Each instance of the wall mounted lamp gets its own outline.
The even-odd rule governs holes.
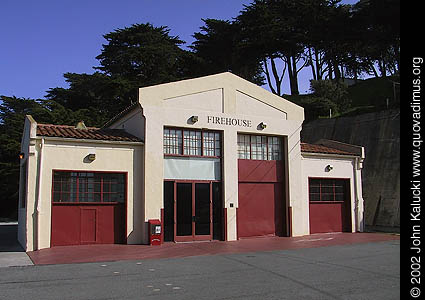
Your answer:
[[[327,165],[325,169],[327,173],[328,172],[329,172],[334,168],[333,165],[329,164],[330,165]]]
[[[87,157],[89,161],[94,161],[96,158],[96,154],[94,153],[89,153]]]
[[[19,159],[21,160],[24,159],[25,155],[22,151],[19,155]]]
[[[264,122],[262,122],[259,124],[259,128],[261,129],[265,129],[267,126],[268,125]]]
[[[191,116],[190,120],[192,123],[196,123],[199,119],[199,117],[194,115],[195,116]]]

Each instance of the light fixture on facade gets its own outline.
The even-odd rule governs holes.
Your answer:
[[[21,160],[24,159],[25,155],[25,154],[21,152],[19,155],[19,159]]]
[[[333,165],[330,164],[326,166],[325,170],[328,172],[329,172],[334,168]]]
[[[94,161],[96,158],[96,154],[94,153],[89,153],[87,157],[89,161]]]
[[[259,128],[261,129],[265,129],[267,126],[268,125],[264,122],[262,122],[259,124]]]
[[[195,116],[191,116],[190,120],[192,123],[196,123],[199,119],[199,117],[194,115]]]

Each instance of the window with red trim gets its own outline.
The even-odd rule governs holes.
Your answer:
[[[220,134],[217,132],[212,132],[204,131],[203,134],[203,155],[206,156],[220,156],[221,149],[220,142]]]
[[[125,187],[126,185],[124,173],[83,172],[61,171],[53,171],[53,202],[83,203],[92,202],[124,203],[125,199]]]
[[[194,156],[221,157],[221,144],[220,133],[218,132],[203,130],[177,129],[173,128],[164,128],[163,145],[163,151],[165,155],[175,155]]]
[[[163,144],[164,149],[164,153],[167,154],[181,155],[183,153],[182,142],[182,130],[174,129],[169,129],[165,128],[164,131],[164,140]]]
[[[184,155],[197,156],[201,156],[202,154],[202,135],[201,131],[185,130],[183,132],[183,153]]]
[[[254,135],[238,134],[238,159],[264,160],[282,160],[282,143],[280,137],[272,137],[268,136]]]
[[[349,180],[345,179],[329,179],[309,178],[309,198],[311,202],[324,201],[344,201],[346,198],[348,187]]]

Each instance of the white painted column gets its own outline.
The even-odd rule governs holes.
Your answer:
[[[223,177],[222,175],[223,184],[224,206],[227,210],[227,240],[232,241],[237,239],[237,228],[236,209],[238,206],[238,176],[237,143],[237,130],[227,130],[223,132]]]
[[[303,195],[303,186],[302,175],[301,154],[300,139],[301,123],[299,129],[295,131],[292,135],[288,136],[288,172],[289,176],[288,180],[289,192],[289,206],[292,207],[292,214],[291,227],[293,236],[309,235],[309,225],[308,221],[309,217],[309,211],[308,200]]]

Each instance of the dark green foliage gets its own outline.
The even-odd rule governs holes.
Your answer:
[[[1,96],[0,113],[0,158],[2,162],[8,162],[15,161],[20,151],[20,146],[25,117],[27,115],[32,115],[38,123],[71,125],[76,125],[81,119],[90,124],[96,123],[97,118],[89,109],[79,109],[74,111],[52,100],[37,100],[13,97]]]
[[[137,101],[137,88],[129,81],[125,79],[117,77],[113,78],[111,76],[96,72],[92,74],[87,74],[65,73],[64,76],[69,84],[69,88],[53,88],[48,91],[46,96],[53,104],[56,103],[71,110],[76,111],[83,109],[92,112],[93,116],[84,121],[89,126],[100,126],[133,102]]]
[[[2,192],[2,196],[0,199],[0,218],[5,218],[7,217],[16,218],[16,212],[19,194],[19,161],[18,156],[20,152],[20,146],[24,125],[25,115],[32,115],[38,123],[76,125],[78,121],[83,120],[89,124],[95,124],[99,122],[98,116],[88,109],[79,109],[74,111],[52,100],[38,100],[1,96],[0,113],[0,188]]]
[[[17,218],[17,209],[19,184],[19,162],[18,155],[20,152],[20,145],[23,129],[25,114],[32,114],[42,116],[46,115],[42,107],[34,100],[1,96],[2,103],[0,105],[0,189],[2,192],[0,199],[0,218],[4,218],[9,217],[15,219]]]
[[[244,48],[241,33],[241,28],[240,23],[221,20],[211,19],[204,19],[205,26],[200,27],[201,31],[193,34],[195,40],[190,47],[193,51],[194,55],[199,62],[194,66],[194,71],[197,76],[208,75],[228,71],[259,85],[264,84],[264,77],[262,76],[261,59],[253,55]]]
[[[252,4],[246,7],[237,18],[241,25],[243,38],[246,47],[254,54],[264,61],[263,66],[270,87],[275,94],[281,95],[281,84],[286,70],[288,74],[291,92],[294,95],[299,94],[298,85],[298,73],[305,66],[312,63],[312,58],[305,54],[308,47],[315,47],[315,52],[324,51],[325,43],[329,41],[328,36],[330,27],[335,21],[335,12],[337,5],[340,1],[312,0],[255,0]],[[276,64],[277,59],[282,60],[285,66],[284,71],[277,71]],[[271,65],[271,71],[268,70],[268,60]],[[332,26],[341,31],[340,27]]]
[[[316,119],[320,117],[329,117],[337,115],[349,109],[350,107],[351,100],[348,96],[348,87],[344,84],[330,80],[311,80],[311,88],[312,94],[301,96],[289,96],[288,99],[301,106],[304,108],[305,116],[305,120],[308,121]]]
[[[348,97],[347,85],[331,80],[310,80],[310,88],[313,93],[306,97],[301,99],[299,103],[304,109],[305,117],[306,121],[314,120],[320,117],[329,117],[334,116],[350,108],[350,100]]]
[[[352,29],[356,34],[356,42],[351,43],[352,48],[351,52],[359,58],[358,60],[363,63],[368,63],[368,67],[367,71],[371,74],[377,76],[385,77],[389,74],[394,75],[398,74],[400,61],[400,0],[361,0],[353,6]],[[375,65],[371,65],[374,61]],[[376,71],[376,64],[378,68]]]
[[[170,30],[165,26],[155,27],[148,23],[144,24],[135,24],[130,27],[118,29],[103,36],[108,43],[103,45],[102,53],[96,57],[99,61],[101,66],[94,68],[102,71],[113,78],[121,78],[130,81],[134,86],[139,87],[174,81],[187,77],[185,64],[187,58],[186,51],[181,49],[180,46],[185,43],[177,37],[168,35]]]
[[[332,114],[336,113],[338,109],[336,103],[325,97],[307,96],[309,97],[301,97],[296,103],[304,108],[305,117],[305,121],[308,121],[316,119],[320,117],[328,117],[332,112]]]
[[[350,108],[351,102],[348,96],[348,87],[344,84],[337,81],[327,80],[310,80],[310,88],[313,93],[313,96],[319,98],[323,99],[327,99],[332,102],[336,105],[336,109],[334,113],[338,112],[342,112]]]
[[[346,86],[340,83],[337,84],[333,81],[326,80],[320,81],[312,81],[311,88],[313,93],[305,95],[284,95],[284,98],[305,108],[305,118],[307,122],[320,117],[329,118],[329,109],[332,109],[332,117],[341,116],[351,116],[388,109],[399,108],[400,102],[400,96],[399,77],[387,77],[385,78],[373,78],[359,81],[355,84],[350,86]]]
[[[298,73],[304,66],[310,66],[314,80],[329,79],[340,80],[348,76],[356,79],[364,74],[384,77],[388,75],[398,74],[400,55],[400,0],[362,0],[353,6],[341,4],[339,0],[255,0],[249,5],[236,18],[240,25],[244,44],[252,55],[263,60],[263,66],[267,81],[272,92],[278,95],[282,94],[281,85],[287,71],[292,96],[298,94]],[[277,67],[278,62],[284,65],[279,71]]]
[[[359,82],[348,89],[348,97],[351,99],[353,107],[359,107],[370,106],[374,107],[375,111],[385,109],[387,108],[387,98],[388,100],[388,108],[399,108],[400,104],[400,77],[373,78],[367,79]]]

